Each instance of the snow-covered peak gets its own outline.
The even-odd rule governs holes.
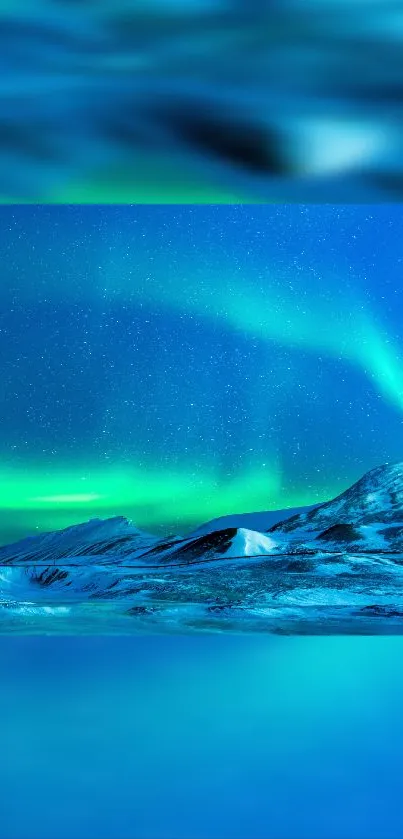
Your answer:
[[[313,510],[291,518],[273,526],[269,532],[284,533],[290,533],[303,530],[318,531],[329,528],[336,524],[367,525],[377,522],[385,523],[403,520],[403,463],[383,465],[370,471],[348,489],[334,499],[319,506]]]
[[[162,540],[142,554],[142,560],[147,564],[179,565],[188,565],[196,563],[227,559],[231,557],[240,559],[260,555],[268,555],[276,549],[277,545],[275,540],[263,533],[243,528],[227,528],[201,535],[196,535],[185,538],[166,541]]]
[[[26,562],[32,561],[51,562],[82,559],[90,562],[92,557],[96,556],[105,560],[115,561],[120,559],[128,553],[132,553],[150,546],[158,541],[157,537],[152,536],[137,529],[124,517],[118,516],[107,519],[93,519],[87,522],[70,526],[62,530],[29,537],[14,544],[0,548],[0,562],[6,563],[11,561]]]
[[[277,549],[277,544],[275,540],[265,534],[244,528],[237,529],[230,546],[226,552],[225,556],[240,557],[267,555],[273,552]]]

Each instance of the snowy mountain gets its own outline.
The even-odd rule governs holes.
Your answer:
[[[277,542],[266,534],[243,528],[228,528],[219,530],[204,535],[191,537],[171,543],[160,542],[148,551],[142,554],[142,560],[149,562],[153,560],[158,563],[175,564],[188,564],[233,558],[244,558],[265,555],[275,552],[277,548]]]
[[[276,549],[276,542],[266,534],[251,531],[243,528],[222,530],[196,538],[160,540],[137,531],[123,518],[101,521],[97,520],[52,534],[45,534],[0,550],[0,601],[53,602],[56,597],[64,603],[86,600],[121,600],[134,597],[145,587],[138,579],[149,573],[216,566],[222,563],[226,566],[249,558],[267,556]]]
[[[116,517],[105,520],[93,519],[86,523],[75,525],[62,530],[29,537],[11,545],[0,548],[0,564],[33,563],[37,562],[54,564],[58,562],[74,565],[88,563],[101,564],[121,563],[126,557],[130,557],[146,550],[158,542],[158,538],[137,529],[125,517]]]
[[[28,538],[10,546],[0,548],[0,566],[27,565],[54,566],[59,564],[65,566],[100,566],[113,564],[118,567],[153,567],[157,565],[190,564],[194,562],[233,557],[245,557],[271,553],[276,547],[276,542],[266,534],[242,528],[228,528],[203,535],[184,538],[159,539],[136,529],[125,519],[120,517],[106,520],[95,520],[56,532]]]
[[[331,501],[325,503],[309,511],[298,514],[269,528],[268,532],[275,538],[294,549],[299,545],[306,545],[313,549],[329,547],[344,550],[353,548],[357,551],[400,551],[403,547],[403,462],[376,468],[367,473],[351,487]]]
[[[373,469],[351,487],[333,500],[312,508],[302,508],[296,513],[276,522],[264,531],[245,526],[246,522],[259,515],[267,523],[271,516],[280,516],[282,511],[223,517],[201,527],[186,537],[160,538],[140,531],[125,518],[119,517],[103,520],[97,519],[58,531],[27,538],[13,545],[0,548],[0,565],[26,564],[119,566],[146,567],[184,564],[228,558],[281,554],[301,548],[322,552],[327,549],[342,551],[353,546],[355,551],[366,550],[386,551],[403,549],[403,463]]]

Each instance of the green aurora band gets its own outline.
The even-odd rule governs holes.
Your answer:
[[[132,284],[127,279],[119,290],[126,296],[136,296],[189,313],[198,317],[220,322],[227,328],[270,344],[274,343],[293,349],[302,349],[317,354],[323,354],[337,361],[345,361],[355,366],[370,380],[381,396],[396,408],[403,411],[403,360],[398,349],[360,299],[348,289],[335,295],[323,296],[323,288],[319,297],[310,277],[305,277],[293,286],[281,281],[274,286],[269,281],[266,289],[249,288],[234,277],[219,279],[215,276],[203,276],[203,283],[184,277],[182,282],[156,281]],[[344,288],[340,279],[336,289]],[[310,288],[311,292],[308,299],[306,291]],[[333,280],[329,288],[335,289]]]
[[[302,492],[289,492],[283,484],[281,466],[276,457],[269,456],[267,466],[251,463],[249,471],[242,471],[234,478],[218,476],[214,468],[132,468],[125,463],[109,468],[95,464],[65,469],[60,463],[46,475],[34,464],[27,464],[23,472],[3,469],[0,474],[0,508],[10,516],[10,533],[20,536],[35,530],[50,530],[87,520],[94,516],[126,515],[139,527],[155,532],[186,531],[204,521],[224,515],[294,507],[324,501],[342,491],[360,475],[353,475],[347,484],[329,486],[323,479],[323,486],[308,487]],[[232,331],[270,345],[276,344],[329,357],[339,364],[347,362],[363,373],[382,397],[397,410],[403,410],[403,365],[397,349],[362,301],[350,290],[337,297],[331,295],[332,281],[328,294],[315,294],[314,282],[308,283],[306,276],[299,277],[293,286],[280,282],[259,290],[254,283],[241,283],[235,271],[219,282],[216,274],[205,269],[201,281],[161,276],[134,282],[121,272],[119,278],[110,276],[110,297],[146,301],[160,311],[163,306],[200,320],[206,319]],[[109,290],[103,286],[104,304]],[[302,278],[305,294],[298,286]]]
[[[158,533],[170,531],[180,532],[210,519],[231,513],[243,513],[315,503],[328,497],[324,488],[322,493],[307,489],[306,493],[290,494],[282,489],[280,468],[275,464],[270,466],[241,473],[234,479],[220,480],[214,473],[201,470],[200,474],[183,471],[147,469],[138,470],[127,467],[104,469],[95,466],[85,474],[78,469],[59,469],[46,476],[34,466],[23,472],[3,470],[0,474],[0,508],[5,512],[10,524],[10,532],[15,532],[16,538],[25,535],[28,530],[51,530],[64,527],[96,517],[104,518],[116,515],[126,515],[137,526]],[[19,519],[24,522],[24,533],[18,526]]]

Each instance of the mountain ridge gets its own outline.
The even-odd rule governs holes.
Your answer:
[[[403,462],[379,466],[366,473],[350,487],[330,501],[294,512],[265,530],[261,530],[240,526],[226,526],[211,530],[211,525],[236,521],[242,525],[250,514],[222,517],[199,528],[188,535],[160,538],[135,528],[131,521],[122,516],[105,519],[98,518],[57,531],[30,536],[16,543],[0,548],[0,564],[47,562],[52,564],[78,560],[99,565],[132,563],[137,566],[141,558],[148,564],[153,560],[158,564],[178,561],[190,562],[205,555],[212,557],[235,557],[235,544],[239,546],[240,558],[257,555],[258,544],[263,556],[309,551],[344,550],[352,546],[356,551],[372,549],[382,551],[403,549]],[[270,511],[261,515],[270,516]]]
[[[380,548],[380,537],[387,537],[394,548],[403,547],[403,461],[385,464],[370,470],[352,485],[333,499],[322,504],[307,512],[303,512],[272,526],[268,532],[278,537],[287,535],[294,542],[310,536],[310,541],[320,539],[324,540],[326,531],[332,542],[335,536],[339,542],[341,531],[331,533],[332,528],[344,526],[344,543],[351,543],[356,541],[358,546],[372,538],[374,550]],[[351,528],[349,538],[346,529]]]

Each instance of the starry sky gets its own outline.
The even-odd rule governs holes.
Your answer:
[[[202,522],[224,514],[299,506],[332,498],[375,465],[403,458],[403,205],[328,205],[38,206],[0,207],[1,284],[0,289],[0,543],[40,531],[55,529],[96,516],[127,515],[141,528],[157,533],[185,533]]]

